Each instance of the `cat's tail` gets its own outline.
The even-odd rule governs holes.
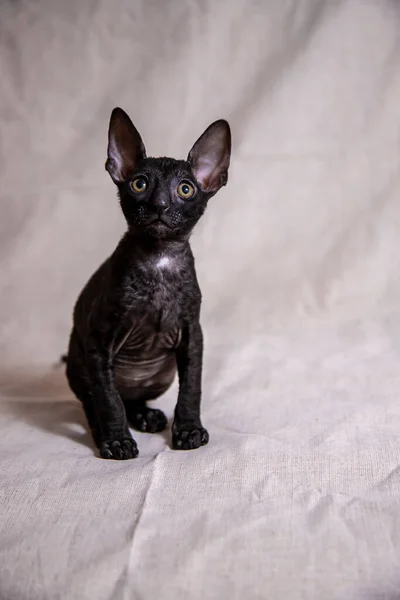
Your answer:
[[[66,365],[68,361],[68,355],[66,354],[64,354],[59,357],[58,361],[53,364],[54,369],[58,369],[64,365]]]

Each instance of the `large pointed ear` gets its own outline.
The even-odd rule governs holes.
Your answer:
[[[107,159],[105,167],[115,184],[121,183],[130,177],[139,161],[146,157],[146,151],[141,137],[128,115],[122,109],[117,107],[112,112],[109,125]]]
[[[231,136],[230,127],[227,121],[223,120],[218,120],[211,124],[196,142],[190,151],[187,160],[190,164],[194,175],[200,186],[203,191],[211,193],[215,193],[221,186],[226,185],[227,181],[231,150]]]

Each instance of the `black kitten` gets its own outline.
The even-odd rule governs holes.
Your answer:
[[[129,459],[138,456],[138,448],[129,431],[128,424],[141,431],[156,432],[166,428],[167,419],[160,410],[148,408],[147,402],[156,398],[166,391],[173,381],[177,368],[179,377],[179,392],[172,429],[174,449],[193,449],[207,444],[209,437],[200,420],[202,355],[203,349],[202,332],[199,320],[201,295],[196,276],[193,257],[188,240],[195,225],[205,210],[208,200],[226,183],[231,151],[231,136],[228,122],[220,120],[211,124],[194,145],[185,161],[168,158],[148,158],[140,135],[125,112],[115,107],[110,120],[106,168],[118,188],[121,207],[129,228],[114,252],[93,275],[81,293],[76,304],[67,360],[67,376],[71,389],[82,403],[93,437],[102,457],[108,459]]]

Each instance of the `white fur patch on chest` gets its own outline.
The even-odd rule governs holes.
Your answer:
[[[161,256],[156,263],[156,267],[160,269],[171,268],[173,263],[173,261],[167,256]]]

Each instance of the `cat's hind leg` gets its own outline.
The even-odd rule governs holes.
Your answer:
[[[136,400],[124,399],[123,401],[128,421],[133,428],[142,432],[155,433],[163,431],[167,426],[168,421],[166,416],[161,410],[147,406],[147,402],[144,400]]]

